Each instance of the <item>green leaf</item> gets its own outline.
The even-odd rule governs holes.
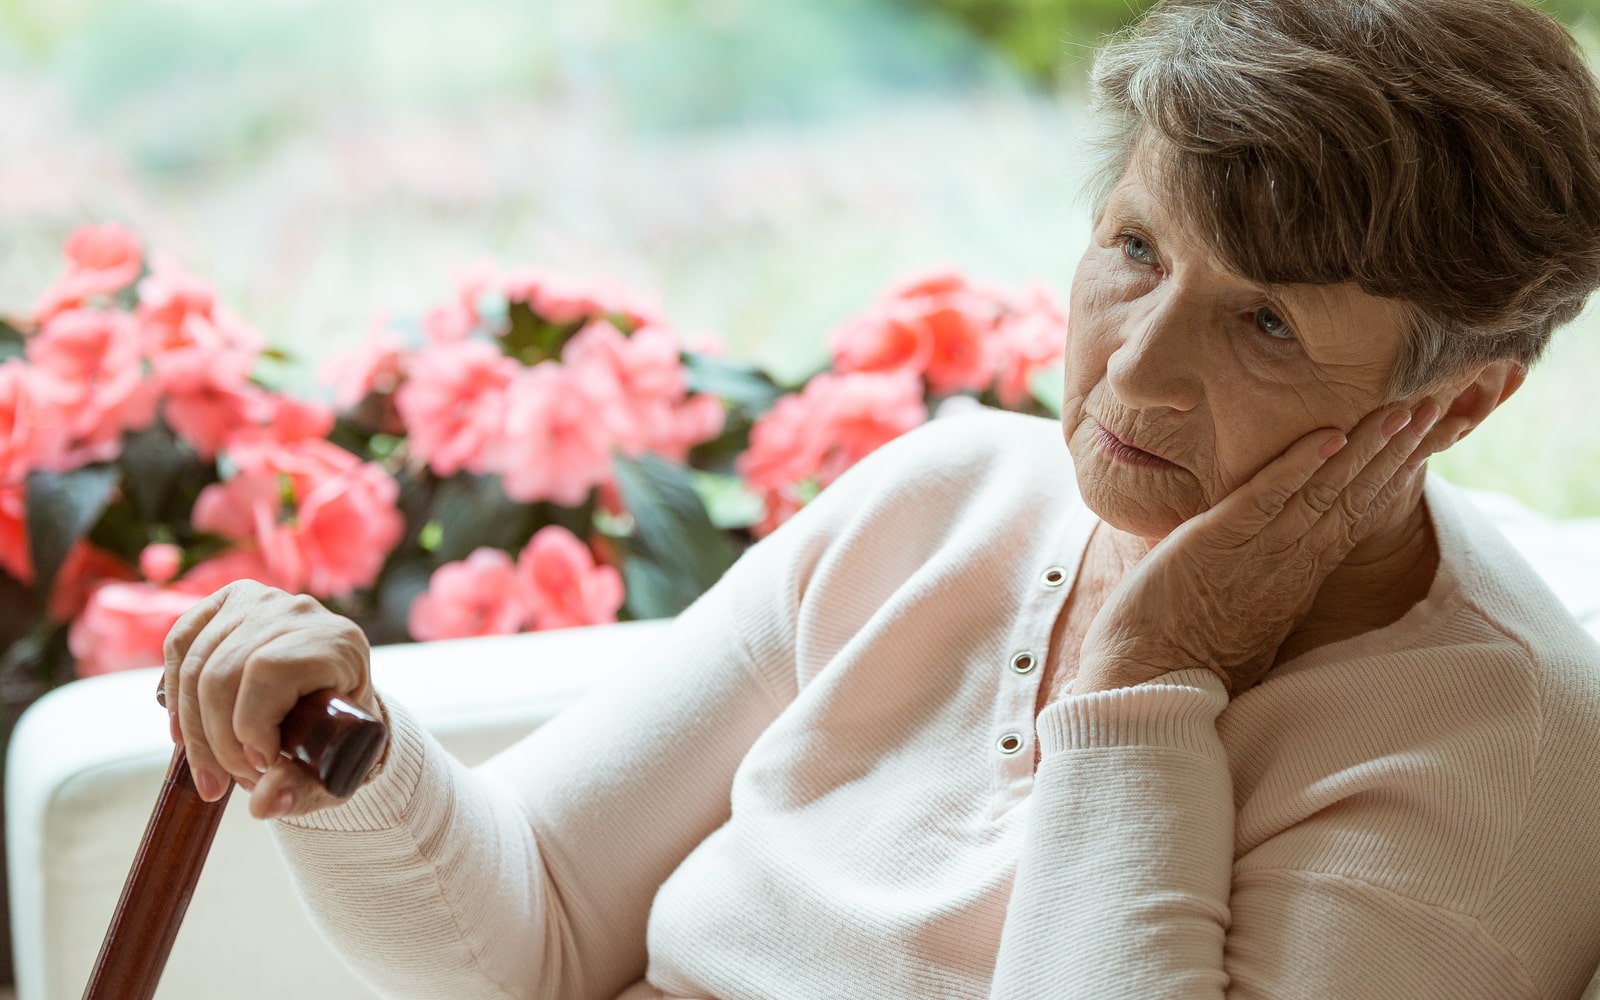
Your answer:
[[[648,453],[635,461],[619,456],[614,463],[618,487],[636,526],[630,541],[630,559],[624,562],[625,581],[631,572],[650,592],[640,597],[637,609],[648,608],[652,616],[679,613],[713,585],[733,563],[738,555],[728,536],[713,524],[686,468]],[[637,607],[630,597],[630,608]],[[646,565],[630,566],[635,561]]]
[[[635,557],[624,559],[621,569],[625,588],[625,609],[629,617],[636,620],[673,617],[682,610],[678,584],[666,569],[649,559]]]
[[[0,655],[0,708],[7,712],[6,725],[12,724],[21,711],[48,691],[73,679],[74,662],[67,645],[67,630],[65,626],[41,616],[23,636],[6,647]]]
[[[1035,399],[1051,414],[1059,417],[1064,403],[1064,373],[1062,365],[1055,365],[1035,370],[1029,380],[1029,388]]]
[[[116,555],[129,563],[134,563],[145,546],[154,540],[152,529],[164,529],[165,525],[142,518],[135,510],[132,504],[124,500],[109,505],[94,525],[87,536],[94,545]],[[187,518],[177,528],[188,529]]]
[[[563,327],[549,323],[537,315],[526,302],[514,301],[508,305],[508,325],[501,339],[503,353],[530,367],[542,361],[557,359],[566,340],[576,328],[572,326]]]
[[[689,454],[689,463],[693,468],[719,473],[732,474],[738,457],[749,449],[753,421],[737,410],[726,414],[723,431],[715,438],[700,443],[692,447]]]
[[[19,328],[0,318],[0,363],[9,358],[25,356],[26,338]]]
[[[688,353],[682,355],[688,387],[692,392],[709,394],[734,403],[757,415],[769,409],[785,392],[770,376],[756,367],[717,357]]]
[[[162,423],[157,422],[150,427],[127,436],[119,463],[123,469],[126,493],[140,519],[150,523],[186,520],[200,489],[216,480],[215,464],[204,460]]]
[[[426,560],[410,560],[391,564],[378,584],[375,615],[359,622],[372,645],[412,641],[407,627],[410,608],[416,598],[426,591],[432,570]]]
[[[46,596],[50,594],[57,574],[69,550],[88,533],[111,502],[121,477],[120,470],[112,464],[95,464],[64,473],[34,472],[27,478],[26,501],[30,547],[35,569],[37,593]]]
[[[530,532],[528,525],[534,514],[532,506],[514,502],[505,496],[496,477],[478,477],[461,474],[442,482],[434,498],[429,523],[437,523],[437,541],[432,553],[436,564],[463,559],[477,548],[487,546],[512,551]]]

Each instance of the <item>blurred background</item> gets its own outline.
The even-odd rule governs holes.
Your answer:
[[[717,333],[732,353],[796,378],[823,362],[826,333],[888,283],[916,269],[953,264],[975,277],[1013,285],[1037,277],[1064,296],[1089,226],[1079,194],[1083,78],[1095,39],[1143,8],[1137,0],[200,0],[0,0],[0,314],[26,314],[59,267],[59,241],[77,224],[116,219],[218,286],[222,299],[295,359],[263,375],[286,387],[307,388],[321,359],[359,344],[375,313],[409,317],[452,295],[455,274],[483,257],[613,276],[658,302],[682,331]],[[1600,514],[1600,437],[1587,408],[1600,367],[1600,312],[1593,310],[1557,339],[1553,354],[1497,418],[1435,465],[1452,480],[1507,491],[1554,515]],[[1592,46],[1596,0],[1549,3]]]

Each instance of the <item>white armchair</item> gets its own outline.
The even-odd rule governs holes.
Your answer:
[[[13,739],[6,782],[11,909],[19,1000],[78,1000],[165,772],[170,753],[165,715],[153,700],[159,672],[144,670],[74,683],[47,696],[24,716]],[[164,1000],[264,1000],[290,995],[300,1000],[355,1000],[371,996],[319,940],[298,905],[263,826],[249,818],[241,795],[228,809],[157,995]],[[375,649],[374,672],[379,686],[411,708],[451,751],[470,764],[481,761],[548,719],[656,636],[665,622],[644,622],[546,633]],[[1600,637],[1600,518],[1556,523],[1503,497],[1482,494],[1482,505],[1589,629]],[[295,964],[252,962],[255,955],[297,955]],[[1600,979],[1588,996],[1600,1000]]]

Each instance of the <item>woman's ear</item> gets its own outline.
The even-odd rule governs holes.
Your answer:
[[[1454,380],[1416,400],[1417,406],[1430,399],[1441,407],[1443,415],[1417,449],[1421,454],[1432,455],[1451,447],[1474,429],[1522,385],[1527,375],[1527,368],[1518,361],[1504,359],[1487,364],[1467,377]]]

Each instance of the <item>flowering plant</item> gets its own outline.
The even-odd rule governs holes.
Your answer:
[[[977,285],[950,271],[896,285],[832,334],[830,367],[792,387],[722,356],[713,342],[689,344],[654,308],[616,285],[540,269],[473,268],[419,323],[374,322],[361,349],[326,364],[327,400],[300,399],[271,388],[259,369],[286,359],[219,302],[207,283],[167,259],[148,264],[134,234],[111,225],[79,229],[65,243],[65,268],[26,320],[0,324],[0,628],[0,701],[14,705],[72,677],[159,663],[163,636],[186,608],[225,583],[245,577],[313,596],[360,623],[374,643],[505,633],[676,614],[710,586],[740,553],[871,450],[940,411],[983,403],[1044,413],[1065,340],[1065,318],[1042,287],[1016,294]]]

